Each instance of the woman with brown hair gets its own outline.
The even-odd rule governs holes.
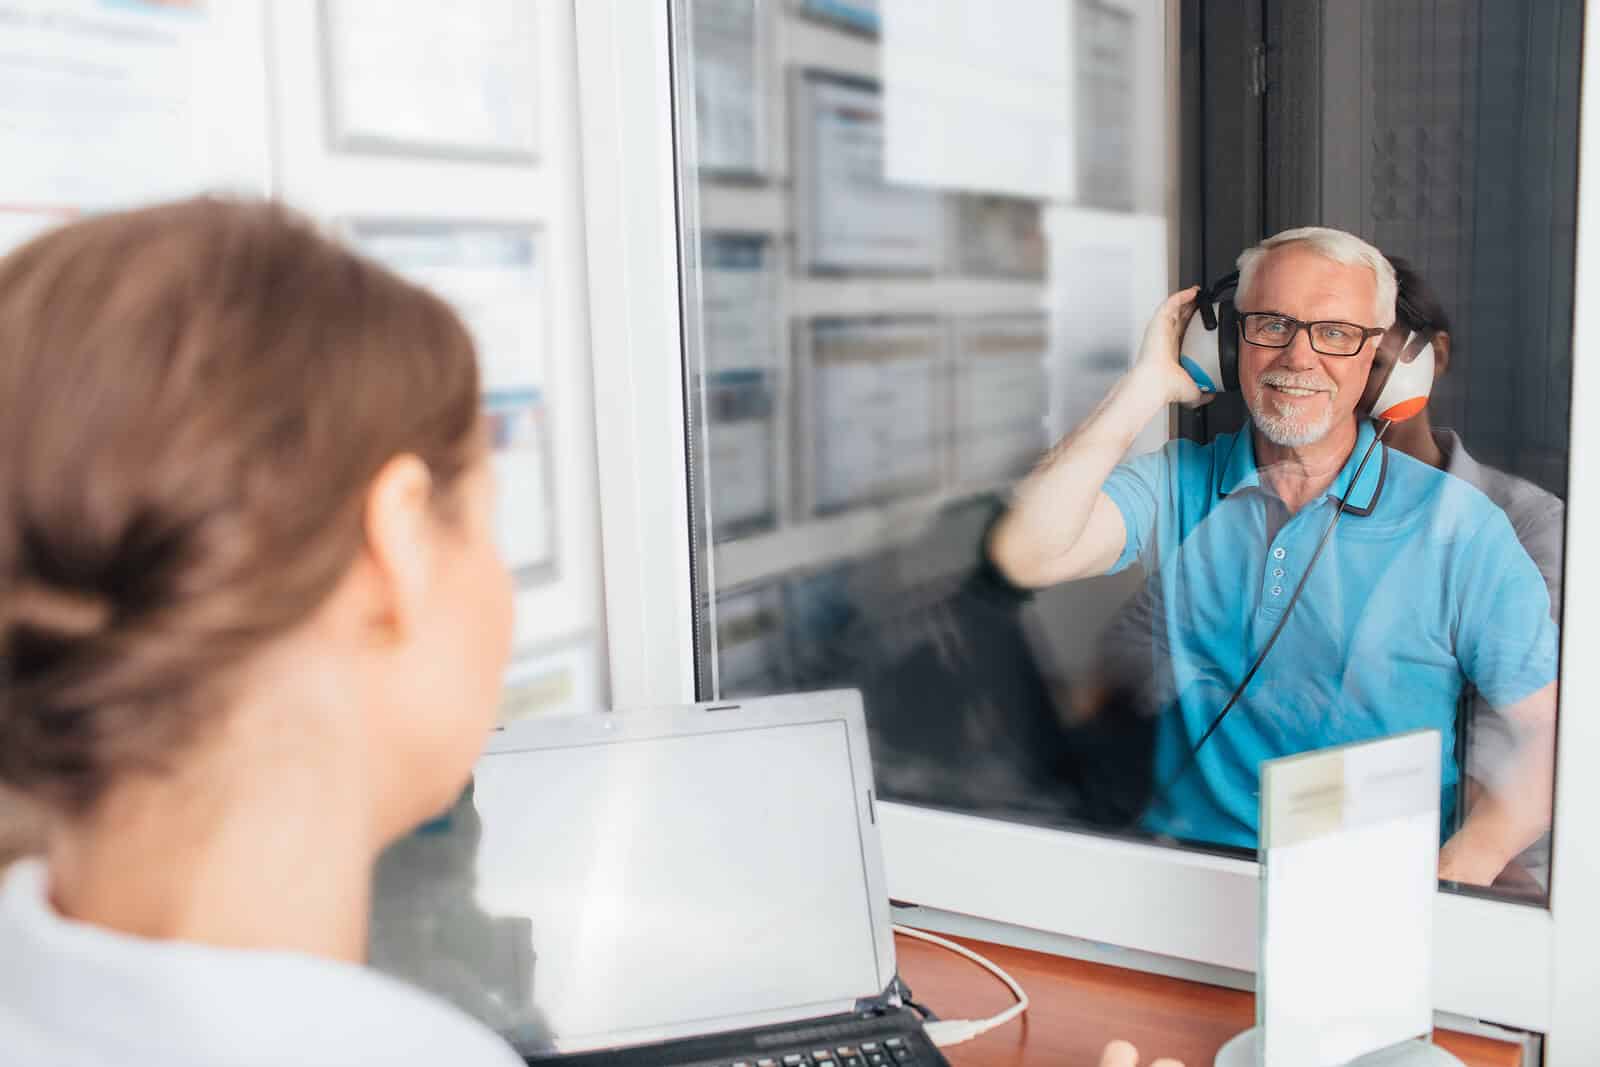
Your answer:
[[[382,848],[457,797],[494,717],[511,624],[509,580],[491,539],[491,495],[473,346],[457,317],[438,299],[321,237],[304,221],[273,205],[197,200],[79,222],[41,237],[0,261],[0,791],[46,816],[46,857],[14,864],[0,884],[0,1061],[33,1064],[513,1064],[520,1061],[490,1032],[444,1004],[359,966],[365,952],[372,864]]]

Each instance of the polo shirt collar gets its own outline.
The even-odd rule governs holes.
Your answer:
[[[1226,497],[1243,489],[1259,488],[1260,480],[1253,445],[1253,428],[1248,425],[1233,438],[1218,472],[1217,489],[1218,497]],[[1345,508],[1345,513],[1360,516],[1370,515],[1376,507],[1386,480],[1389,450],[1386,446],[1378,449],[1368,462]],[[1336,503],[1348,489],[1364,454],[1377,434],[1369,419],[1359,419],[1358,436],[1355,446],[1339,474],[1325,491],[1325,495]]]

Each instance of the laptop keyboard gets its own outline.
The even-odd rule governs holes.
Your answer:
[[[865,1041],[855,1045],[798,1048],[781,1052],[764,1051],[758,1056],[717,1060],[697,1067],[903,1067],[921,1067],[943,1062],[921,1053],[905,1038],[894,1036],[875,1041]]]

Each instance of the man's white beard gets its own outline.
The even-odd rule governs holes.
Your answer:
[[[1313,420],[1271,410],[1277,406],[1266,395],[1266,383],[1258,380],[1252,402],[1248,406],[1254,423],[1267,439],[1280,447],[1299,448],[1313,444],[1325,437],[1332,427],[1334,419],[1333,401],[1337,393],[1328,393],[1323,415]],[[1286,375],[1282,381],[1274,381],[1273,384],[1288,385],[1298,384]]]

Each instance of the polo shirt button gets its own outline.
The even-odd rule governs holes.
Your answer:
[[[1271,591],[1273,596],[1281,596],[1283,592],[1283,587],[1280,585],[1273,587]]]
[[[1286,555],[1286,551],[1283,547],[1278,547],[1273,550],[1273,558],[1280,560],[1284,559]]]
[[[1280,579],[1285,576],[1285,571],[1282,567],[1273,569],[1273,577]]]

